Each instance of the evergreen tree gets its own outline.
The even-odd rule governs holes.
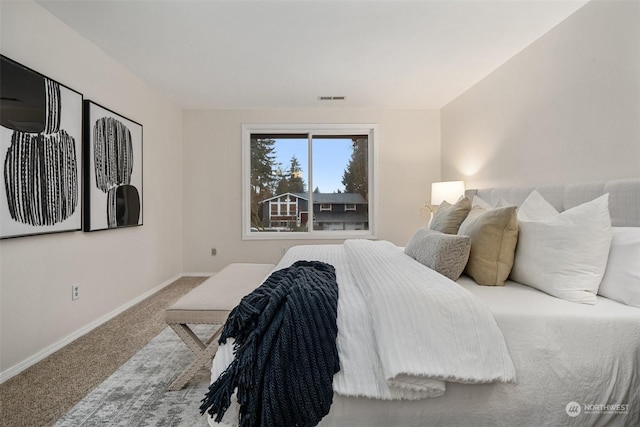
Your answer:
[[[282,173],[277,185],[276,194],[293,193],[306,193],[306,185],[303,176],[301,166],[295,155],[291,157],[289,169],[288,169]]]
[[[250,181],[251,189],[251,223],[253,227],[262,228],[262,201],[275,195],[277,177],[274,171],[275,161],[274,148],[275,140],[271,139],[257,138],[251,138],[251,177]]]
[[[349,162],[343,174],[342,183],[344,186],[344,193],[356,193],[361,194],[366,201],[368,201],[368,139],[365,137],[361,138],[357,138],[353,140],[353,151]]]
[[[306,193],[306,185],[304,180],[301,166],[298,160],[294,154],[291,160],[289,171],[290,176],[289,181],[289,192],[296,193]]]

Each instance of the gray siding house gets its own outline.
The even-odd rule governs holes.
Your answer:
[[[312,217],[314,230],[368,230],[368,204],[362,195],[355,193],[312,193],[313,204]],[[262,201],[263,225],[265,231],[295,231],[307,228],[309,217],[309,195],[305,193],[284,193]]]

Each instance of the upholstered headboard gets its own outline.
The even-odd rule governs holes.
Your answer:
[[[534,187],[471,189],[465,191],[465,195],[472,199],[474,194],[495,206],[501,198],[518,207],[535,188],[538,192],[560,212],[594,199],[609,192],[609,208],[613,227],[640,227],[640,177],[633,178],[575,184]]]

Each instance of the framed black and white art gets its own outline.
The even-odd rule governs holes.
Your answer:
[[[77,92],[0,54],[0,156],[2,168],[2,183],[0,191],[0,239],[48,233],[80,230],[82,226],[82,212],[80,200],[82,192],[81,168],[82,130],[82,111],[83,95]]]
[[[143,225],[143,170],[143,126],[87,99],[84,103],[85,175],[85,204],[84,231],[92,231]]]

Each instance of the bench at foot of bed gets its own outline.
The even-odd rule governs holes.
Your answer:
[[[165,316],[167,323],[193,352],[195,357],[191,364],[169,385],[168,390],[179,390],[203,367],[209,365],[218,347],[218,338],[222,330],[222,326],[225,322],[231,310],[240,302],[241,298],[257,288],[274,268],[274,264],[233,263],[211,277],[182,297],[166,311]],[[189,326],[195,324],[210,324],[219,326],[206,341],[202,341]]]

